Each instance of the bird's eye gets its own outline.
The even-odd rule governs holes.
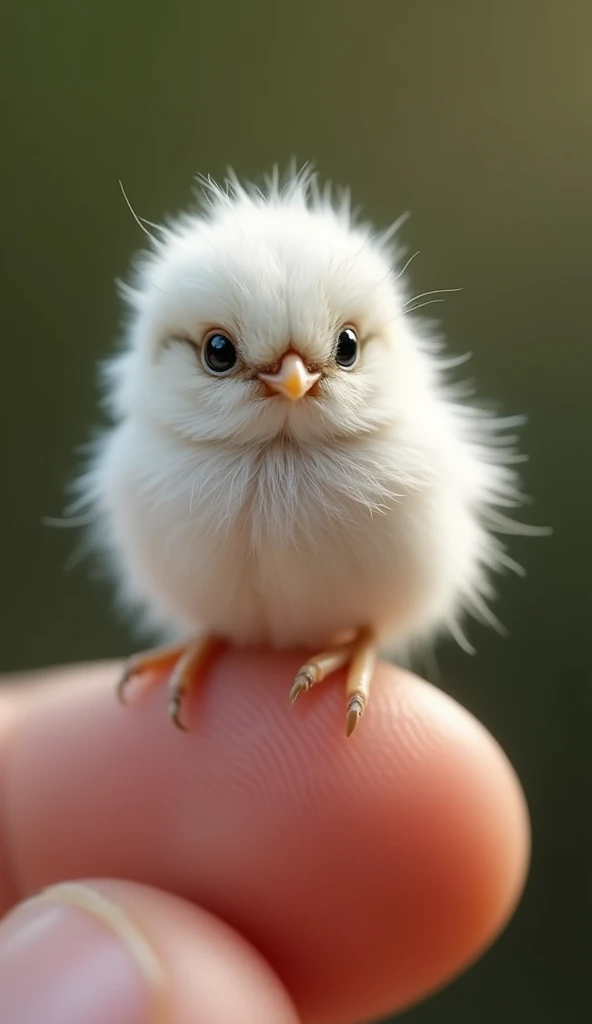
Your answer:
[[[357,363],[359,348],[357,335],[352,327],[347,327],[341,331],[338,338],[337,347],[335,358],[338,365],[345,369],[351,369]]]
[[[213,333],[207,338],[203,347],[203,360],[208,371],[214,374],[219,375],[228,373],[235,365],[237,358],[236,348],[233,343],[228,337],[221,333]]]

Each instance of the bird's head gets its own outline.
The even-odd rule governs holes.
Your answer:
[[[224,189],[205,182],[206,208],[160,230],[151,252],[140,261],[136,286],[124,290],[133,312],[126,353],[113,363],[117,410],[122,415],[137,413],[190,440],[231,442],[241,445],[268,441],[280,437],[304,443],[368,433],[392,416],[392,394],[400,379],[401,304],[387,231],[383,236],[354,220],[347,195],[334,202],[329,192],[319,193],[314,176],[299,174],[283,185],[274,176],[263,193],[230,179]]]

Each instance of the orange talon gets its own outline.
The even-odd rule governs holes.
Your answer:
[[[158,683],[168,671],[168,711],[170,719],[177,728],[188,731],[182,720],[183,705],[190,692],[202,678],[207,667],[213,656],[226,645],[218,638],[208,636],[189,644],[178,644],[154,649],[130,658],[117,685],[116,693],[122,703],[127,704],[127,688],[131,680],[137,677],[152,676]]]
[[[309,660],[299,669],[290,692],[289,701],[292,706],[299,696],[318,684],[347,664],[349,664],[346,692],[347,699],[346,708],[346,736],[350,737],[363,713],[369,698],[370,687],[376,660],[375,643],[369,630],[362,629],[354,641],[325,651]]]
[[[122,704],[127,704],[127,690],[130,682],[135,678],[150,675],[158,676],[174,666],[186,649],[186,643],[159,647],[133,656],[128,659],[116,688],[116,694]]]

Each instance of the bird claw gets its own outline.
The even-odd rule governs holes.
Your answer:
[[[130,658],[124,668],[116,688],[117,697],[122,704],[127,705],[127,691],[129,682],[136,677],[148,676],[157,682],[166,671],[169,675],[169,684],[168,711],[171,722],[179,729],[187,733],[188,729],[182,719],[183,704],[188,694],[203,677],[206,665],[224,644],[220,639],[208,635],[188,645],[184,644],[174,645],[158,648]]]
[[[358,723],[363,713],[366,702],[362,695],[355,693],[350,698],[346,707],[347,722],[346,727],[346,737],[349,738],[352,734]]]
[[[136,673],[137,669],[133,659],[126,664],[116,687],[116,696],[120,703],[125,706],[127,705],[127,691],[131,680]]]
[[[167,705],[168,714],[171,721],[175,727],[184,732],[188,731],[187,727],[184,723],[181,717],[182,705],[182,696],[181,692],[173,692],[169,697]]]
[[[296,676],[289,694],[290,707],[294,704],[298,697],[349,663],[347,684],[346,723],[346,736],[351,737],[366,707],[375,661],[375,651],[372,635],[368,630],[361,630],[355,640],[324,651],[303,665]]]
[[[291,707],[300,695],[310,689],[314,681],[311,676],[307,671],[302,671],[297,675],[289,694],[289,701]]]

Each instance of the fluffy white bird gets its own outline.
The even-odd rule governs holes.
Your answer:
[[[511,445],[501,432],[511,424],[473,408],[446,382],[450,364],[412,318],[392,246],[396,226],[380,234],[352,213],[347,193],[335,199],[330,189],[319,191],[314,174],[304,171],[283,181],[274,173],[261,191],[230,176],[223,187],[204,180],[202,208],[158,230],[139,265],[134,285],[123,289],[131,313],[124,348],[106,367],[106,394],[113,422],[100,444],[81,489],[95,511],[102,547],[111,554],[123,602],[143,611],[175,644],[132,658],[118,689],[122,696],[130,677],[169,666],[169,713],[182,726],[182,699],[219,643],[318,648],[291,684],[290,701],[347,664],[346,731],[350,735],[367,704],[376,651],[392,654],[447,628],[462,641],[461,621],[466,612],[487,618],[492,572],[512,563],[496,533],[512,528],[501,510],[520,501]]]

